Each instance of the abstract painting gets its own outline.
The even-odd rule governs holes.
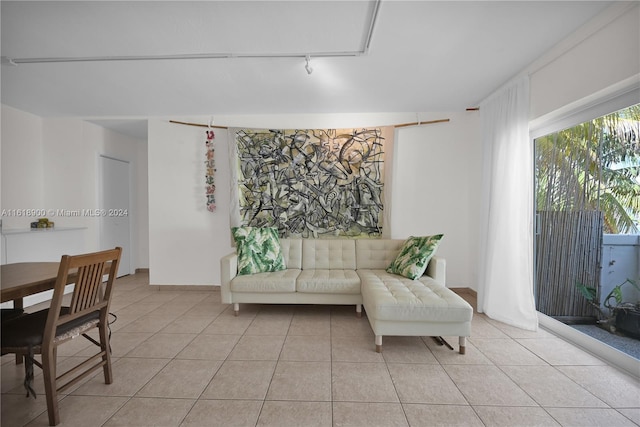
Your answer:
[[[384,138],[382,128],[363,129],[262,130],[238,129],[235,133],[238,202],[241,225],[261,227],[277,227],[281,237],[380,237],[382,230],[384,158]]]

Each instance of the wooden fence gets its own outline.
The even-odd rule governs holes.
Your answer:
[[[600,277],[602,253],[603,217],[601,211],[539,211],[539,227],[541,231],[536,240],[536,306],[538,311],[553,317],[596,317],[596,312],[586,301],[575,285],[579,283],[600,289]]]

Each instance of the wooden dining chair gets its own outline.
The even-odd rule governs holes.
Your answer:
[[[118,269],[122,249],[118,247],[110,250],[74,256],[62,255],[50,308],[29,314],[2,323],[1,340],[2,353],[14,353],[25,356],[25,379],[24,384],[27,391],[27,397],[36,395],[32,385],[33,379],[33,364],[39,366],[43,372],[49,424],[53,426],[60,423],[57,393],[65,390],[96,370],[103,368],[105,384],[112,384],[111,354],[108,325],[109,308],[113,285]],[[64,373],[57,375],[56,368],[57,347],[81,335],[99,347],[99,352]],[[65,286],[75,274],[74,287],[69,306],[63,306],[63,301]],[[96,327],[100,333],[98,342],[86,333]],[[33,356],[37,354],[41,354],[41,364]]]

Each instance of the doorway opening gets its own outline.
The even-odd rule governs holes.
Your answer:
[[[100,243],[101,249],[110,249],[118,246],[123,248],[120,264],[117,276],[120,277],[131,273],[131,253],[130,196],[130,162],[101,155],[100,160],[101,182],[102,188],[100,206],[102,214],[100,218]]]

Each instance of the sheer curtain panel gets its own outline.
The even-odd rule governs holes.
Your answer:
[[[483,171],[481,221],[478,310],[496,320],[527,330],[536,330],[538,325],[533,288],[533,148],[528,129],[529,99],[529,77],[522,77],[492,95],[480,104],[483,148]]]

